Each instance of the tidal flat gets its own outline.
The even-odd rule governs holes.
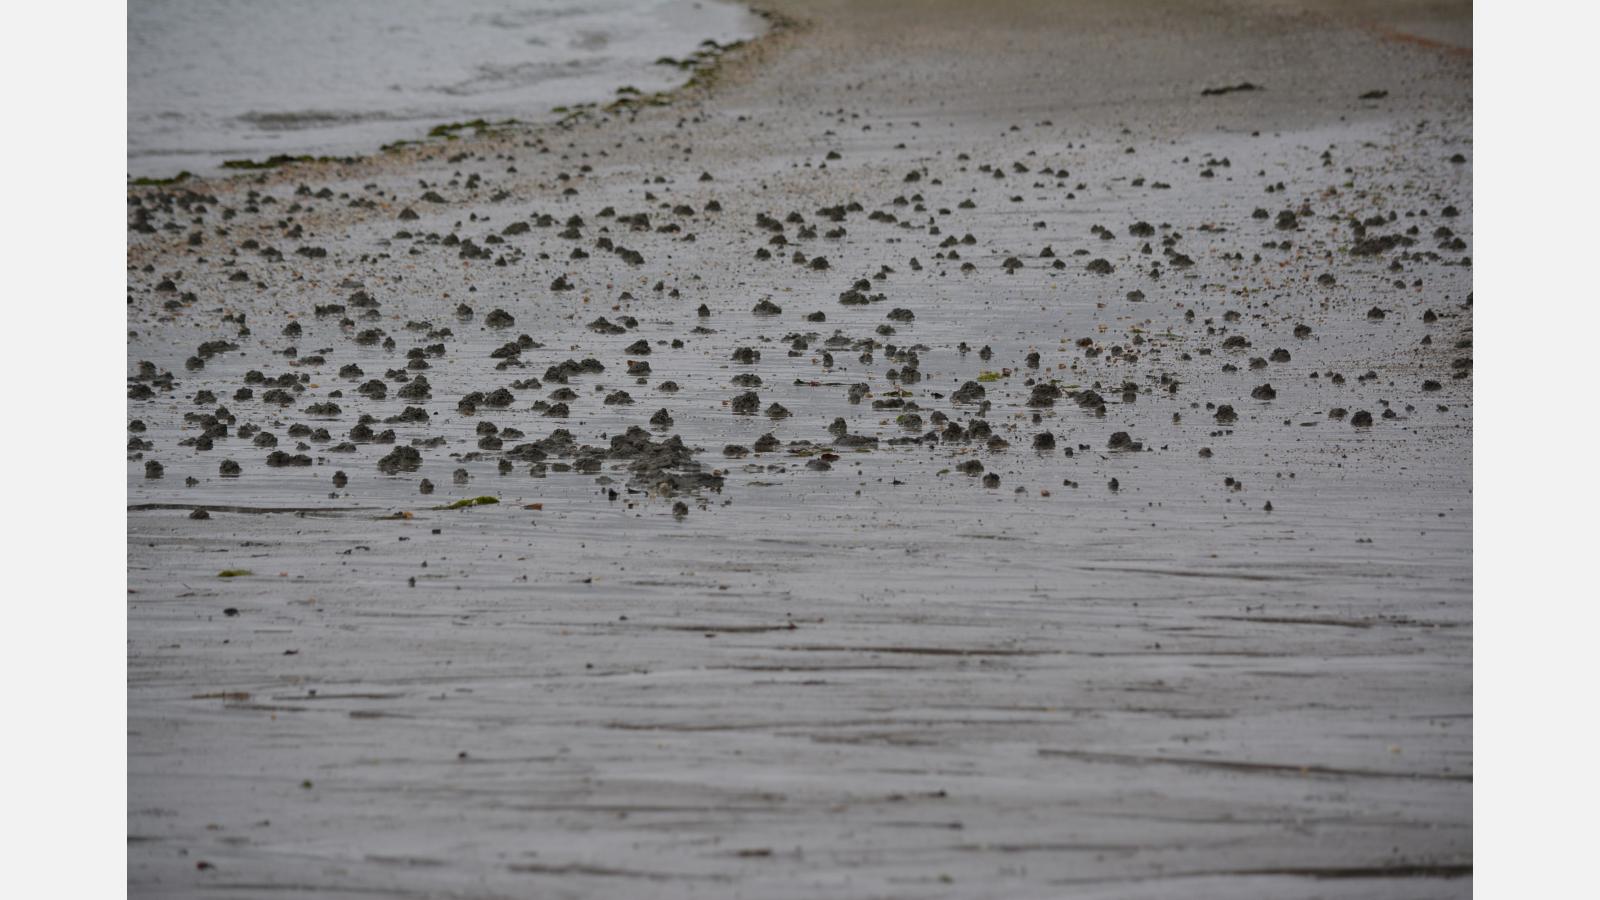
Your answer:
[[[1472,68],[1469,4],[1165,3],[794,2],[765,3],[766,31],[667,97],[591,108],[555,123],[470,131],[344,160],[127,189],[128,883],[132,896],[699,897],[1469,897],[1472,890]]]

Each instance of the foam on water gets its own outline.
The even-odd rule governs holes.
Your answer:
[[[133,176],[167,176],[184,169],[203,172],[230,158],[259,158],[281,153],[347,155],[367,153],[388,142],[422,137],[434,124],[484,117],[532,120],[550,116],[554,106],[610,99],[621,85],[656,91],[684,80],[684,72],[656,61],[663,56],[683,58],[708,39],[724,43],[752,36],[760,22],[741,6],[716,0],[476,0],[133,0],[128,4],[128,168]]]

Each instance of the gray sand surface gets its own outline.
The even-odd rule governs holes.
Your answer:
[[[583,115],[560,126],[475,135],[371,158],[129,191],[128,286],[128,466],[128,883],[134,897],[1469,897],[1472,889],[1472,63],[1468,4],[796,2],[773,3],[772,30],[662,105]],[[631,426],[643,427],[666,466],[608,448]],[[433,438],[415,471],[381,472],[386,453]],[[554,381],[549,366],[592,357],[605,368]],[[511,405],[460,408],[463,395],[502,388]],[[564,427],[575,448],[517,451]],[[778,448],[727,458],[770,431]],[[426,401],[398,396],[420,374],[431,387]],[[247,424],[278,438],[271,449],[239,433]],[[747,390],[760,396],[751,416],[730,405]],[[312,465],[268,466],[272,449]],[[385,423],[410,405],[429,421]],[[498,504],[435,509],[481,495]]]

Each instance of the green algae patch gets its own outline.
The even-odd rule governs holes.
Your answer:
[[[713,88],[721,76],[727,55],[744,47],[747,42],[737,41],[724,44],[709,39],[701,42],[699,49],[683,59],[667,56],[659,57],[654,64],[675,68],[690,75],[679,87],[647,94],[630,85],[617,89],[618,98],[602,108],[606,112],[636,111],[645,107],[669,107],[679,92],[692,89],[707,90]],[[794,25],[792,20],[764,11],[756,11],[756,15],[766,18],[771,26],[769,36]]]
[[[221,167],[227,169],[251,170],[276,168],[293,163],[315,161],[310,155],[294,156],[280,154],[261,160],[241,159],[227,160],[221,163]]]
[[[516,119],[509,119],[499,122],[490,122],[481,118],[466,121],[441,124],[434,127],[428,132],[428,136],[434,138],[444,138],[448,140],[454,140],[458,138],[460,133],[467,130],[471,130],[477,133],[482,133],[493,129],[511,126],[516,124]]]
[[[461,499],[449,504],[433,507],[436,510],[454,510],[477,506],[499,504],[498,498],[491,496],[481,496]]]
[[[352,163],[360,160],[355,157],[344,157],[278,154],[262,160],[240,159],[228,160],[221,163],[221,168],[237,170],[258,170],[273,169],[297,163]]]
[[[193,173],[185,170],[173,176],[165,178],[142,177],[133,179],[130,184],[134,186],[169,186],[179,184],[189,180],[194,177]]]
[[[218,578],[232,578],[248,576],[253,574],[252,570],[244,569],[225,569],[218,573]]]

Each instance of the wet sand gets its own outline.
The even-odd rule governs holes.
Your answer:
[[[771,34],[725,57],[671,101],[406,149],[354,164],[297,166],[233,179],[129,189],[128,432],[128,882],[133,896],[1454,897],[1472,893],[1472,140],[1470,10],[1454,4],[1158,3],[1085,3],[774,3]]]

